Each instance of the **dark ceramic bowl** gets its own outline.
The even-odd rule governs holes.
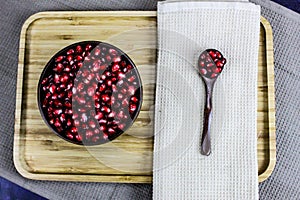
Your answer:
[[[61,50],[52,57],[45,67],[40,77],[38,85],[38,103],[41,115],[45,122],[54,133],[69,142],[81,145],[99,145],[113,140],[119,136],[131,126],[137,117],[141,108],[142,102],[142,85],[140,76],[136,67],[132,60],[121,50],[110,44],[97,41],[83,41],[68,46]]]

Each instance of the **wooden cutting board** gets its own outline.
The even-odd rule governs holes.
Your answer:
[[[18,75],[15,121],[14,158],[15,167],[21,175],[27,178],[41,180],[112,182],[151,183],[152,179],[153,131],[153,106],[155,102],[156,50],[156,12],[150,11],[83,12],[75,11],[73,12],[44,12],[33,15],[24,23],[21,34],[20,41]],[[37,86],[40,75],[45,65],[54,54],[64,47],[76,42],[84,40],[95,40],[107,42],[118,47],[126,52],[136,64],[142,79],[144,90],[143,105],[139,116],[131,128],[115,140],[107,144],[91,147],[85,147],[69,143],[52,133],[43,120],[39,112],[37,101]],[[258,73],[258,103],[257,128],[258,176],[260,182],[266,179],[271,173],[274,167],[276,159],[275,132],[274,73],[273,64],[273,47],[272,30],[267,20],[261,17],[260,43]]]

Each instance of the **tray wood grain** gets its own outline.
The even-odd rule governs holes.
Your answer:
[[[116,11],[104,12],[100,11],[86,12],[72,11],[74,12],[44,12],[33,15],[24,23],[21,33],[20,40],[15,119],[14,152],[14,159],[15,167],[21,175],[27,178],[41,180],[112,182],[149,183],[152,181],[153,120],[153,109],[155,92],[156,34],[156,11]],[[66,142],[51,132],[41,118],[37,104],[37,85],[40,74],[48,60],[60,49],[70,44],[84,40],[97,40],[111,43],[126,51],[136,64],[140,73],[144,87],[144,102],[138,118],[131,128],[111,143],[94,147],[87,148]],[[257,130],[258,142],[257,146],[258,158],[258,176],[260,182],[264,180],[272,173],[276,160],[274,82],[272,29],[266,19],[261,18],[261,24],[258,75],[258,101]],[[128,157],[128,152],[133,154]],[[119,162],[110,162],[114,160]]]

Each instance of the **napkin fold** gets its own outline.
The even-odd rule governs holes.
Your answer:
[[[158,2],[158,58],[156,96],[153,177],[153,199],[228,199],[249,200],[258,198],[257,147],[256,126],[257,92],[257,73],[260,23],[260,7],[249,2]],[[228,61],[215,84],[213,96],[213,115],[211,128],[212,152],[210,156],[204,156],[200,154],[200,144],[202,132],[205,97],[204,85],[196,69],[198,57],[203,50],[213,48],[220,51]]]

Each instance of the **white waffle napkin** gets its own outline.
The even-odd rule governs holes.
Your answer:
[[[244,200],[258,199],[257,146],[256,136],[257,76],[260,18],[260,7],[248,2],[159,2],[158,7],[158,42],[159,46],[158,57],[156,98],[155,115],[155,139],[154,148],[153,199],[223,199],[231,199]],[[220,50],[227,60],[224,70],[216,82],[213,95],[213,114],[211,130],[212,152],[209,157],[201,155],[199,149],[202,132],[204,101],[205,94],[204,85],[195,68],[199,56],[202,51],[209,48]]]

